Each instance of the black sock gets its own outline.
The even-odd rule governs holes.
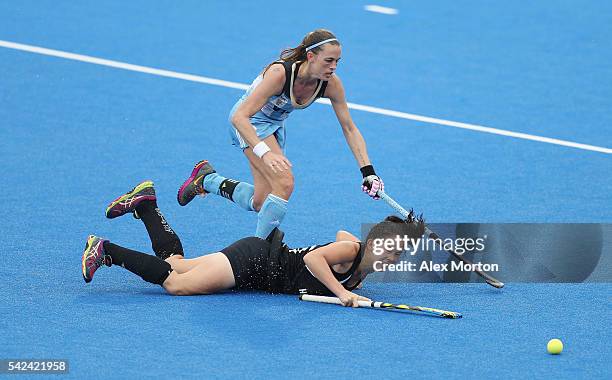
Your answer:
[[[182,245],[178,236],[169,225],[157,205],[155,201],[142,201],[135,210],[145,225],[149,235],[152,244],[152,248],[158,258],[165,259],[173,255],[184,255]]]
[[[148,282],[160,285],[165,281],[172,271],[170,264],[157,257],[128,249],[109,242],[104,243],[105,254],[111,257],[113,265],[119,265],[142,278]]]

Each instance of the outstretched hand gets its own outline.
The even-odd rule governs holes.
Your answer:
[[[371,300],[367,298],[351,292],[350,291],[346,291],[338,297],[342,303],[343,306],[348,307],[359,307],[358,301],[364,301],[371,302]]]

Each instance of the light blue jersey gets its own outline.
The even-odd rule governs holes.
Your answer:
[[[297,62],[293,63],[281,61],[275,63],[282,63],[285,69],[286,77],[285,84],[281,93],[277,95],[271,96],[261,109],[250,118],[251,123],[255,128],[258,137],[262,140],[269,136],[274,134],[281,148],[284,152],[286,135],[284,122],[292,111],[296,109],[304,109],[311,105],[315,100],[323,95],[328,82],[319,80],[317,89],[309,100],[303,104],[298,104],[293,95],[293,86],[301,62]],[[236,103],[230,112],[229,118],[231,118],[237,109],[263,80],[263,74],[260,74],[252,83],[243,95]],[[249,146],[248,144],[230,122],[230,133],[233,145],[237,146],[244,150]]]

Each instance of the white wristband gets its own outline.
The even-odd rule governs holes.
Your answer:
[[[261,141],[253,147],[253,152],[260,158],[262,158],[264,154],[270,151],[271,150],[264,141]]]

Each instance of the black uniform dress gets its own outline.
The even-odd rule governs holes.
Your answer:
[[[299,248],[289,248],[282,241],[282,231],[275,229],[266,240],[255,237],[244,238],[221,250],[229,259],[235,279],[235,290],[259,290],[274,293],[298,294],[303,293],[323,295],[332,295],[331,291],[312,274],[302,259],[305,255],[330,243]],[[363,257],[364,245],[360,243],[360,249],[348,272],[338,273],[330,265],[330,270],[336,279],[349,291],[357,287],[361,281],[361,278],[353,277]]]

